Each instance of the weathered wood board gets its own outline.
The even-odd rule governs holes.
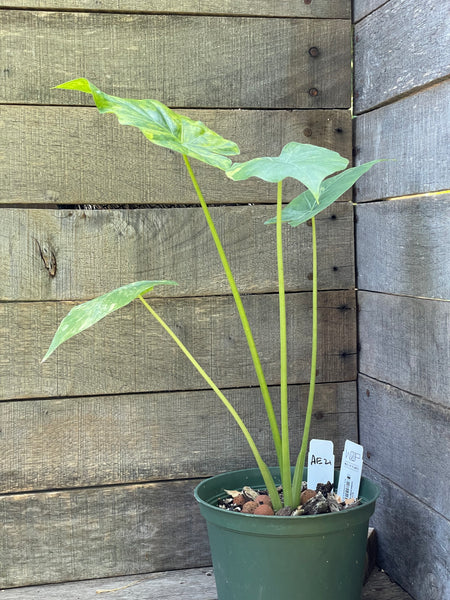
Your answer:
[[[0,299],[5,300],[72,300],[89,299],[132,281],[168,279],[177,281],[178,287],[155,287],[154,296],[193,296],[228,294],[229,289],[218,254],[201,208],[163,208],[132,210],[35,210],[5,208],[1,210],[2,228],[0,235]],[[211,208],[211,215],[221,236],[240,293],[274,293],[278,288],[275,227],[263,223],[276,214],[273,206],[256,206]],[[316,220],[319,249],[318,264],[320,289],[348,289],[354,287],[353,240],[353,208],[350,203],[340,202],[318,215]],[[311,228],[304,224],[295,228],[285,225],[283,232],[285,267],[285,286],[288,291],[310,290],[312,265]]]
[[[40,364],[60,321],[74,304],[67,302],[26,302],[22,303],[0,303],[0,335],[3,340],[0,376],[3,383],[0,393],[4,399],[198,389],[205,389],[206,384],[160,326],[150,316],[142,305],[136,302],[112,314],[88,330],[67,342],[45,364]],[[254,386],[257,382],[232,297],[178,299],[155,299],[150,303],[182,340],[220,387]],[[318,382],[356,380],[356,344],[355,295],[353,291],[319,292],[319,331]],[[246,295],[244,302],[269,385],[279,383],[278,354],[278,296],[270,295]],[[309,381],[311,331],[311,293],[288,293],[286,300],[288,315],[287,328],[296,335],[289,340],[289,383],[303,383]]]
[[[114,600],[147,600],[155,598],[161,600],[217,600],[216,588],[212,568],[205,567],[197,569],[170,571],[160,573],[92,580],[5,590],[1,590],[2,600],[70,600],[98,600],[98,593],[109,593],[114,594]],[[361,600],[413,600],[410,596],[392,581],[385,572],[378,570],[373,571],[363,590]]]
[[[413,600],[411,596],[391,579],[387,573],[382,570],[376,569],[371,575],[366,585],[364,586],[361,600]]]
[[[380,484],[382,489],[372,521],[372,524],[377,532],[378,544],[378,564],[383,568],[408,592],[415,598],[425,598],[429,600],[441,600],[450,596],[450,581],[448,575],[450,571],[450,522],[405,491],[367,466],[364,474]]]
[[[113,115],[100,115],[96,109],[85,107],[7,106],[0,106],[0,121],[2,132],[0,139],[0,204],[22,203],[51,205],[84,204],[197,204],[197,198],[180,155],[152,144],[135,128],[121,126]],[[191,109],[179,111],[206,125],[239,145],[241,152],[235,162],[242,162],[260,156],[277,156],[285,144],[294,141],[325,146],[351,159],[352,128],[350,111],[341,110],[317,111],[205,110]],[[208,203],[276,203],[276,186],[253,178],[244,182],[232,182],[222,172],[193,159],[192,166]],[[54,89],[51,94],[55,102],[82,102],[84,94]],[[299,194],[299,184],[288,178],[283,186],[287,201]],[[143,89],[135,92],[137,97],[145,97]],[[112,87],[107,82],[105,92]]]
[[[450,447],[450,409],[361,375],[359,381],[359,399],[360,443],[364,446],[367,464],[378,473],[394,481],[404,490],[410,490],[431,509],[450,520],[450,490],[446,483],[450,478],[450,465],[448,459]]]
[[[60,9],[69,10],[80,10],[100,12],[123,12],[185,14],[198,14],[239,15],[320,18],[334,18],[341,19],[350,18],[351,9],[350,0],[316,0],[312,2],[293,3],[289,0],[259,0],[255,2],[251,0],[242,0],[238,3],[232,0],[182,0],[0,0],[0,7],[56,10]]]
[[[387,202],[362,203],[357,206],[356,213],[357,220],[356,233],[358,289],[431,298],[450,299],[450,258],[449,254],[450,240],[450,193],[430,196],[421,196]]]
[[[199,567],[210,564],[210,558],[205,525],[193,497],[193,490],[199,480],[191,479],[186,481],[152,483],[140,485],[114,486],[86,489],[0,496],[0,515],[4,533],[0,538],[0,554],[2,558],[0,586],[5,587],[147,572],[181,568]]]
[[[120,127],[115,118],[100,116],[87,95],[50,88],[72,78],[86,76],[106,92],[126,97],[159,99],[240,144],[239,162],[261,155],[277,155],[289,140],[323,145],[351,158],[352,128],[350,111],[351,7],[350,0],[314,0],[310,2],[230,0],[0,0],[0,181],[0,339],[0,523],[0,587],[200,567],[210,564],[205,525],[191,495],[199,478],[228,469],[255,465],[246,443],[225,408],[140,303],[134,303],[63,346],[46,364],[39,363],[61,319],[74,304],[135,279],[162,278],[180,280],[178,288],[158,290],[151,302],[235,404],[261,446],[266,461],[275,462],[252,365],[222,270],[181,157],[151,144],[136,129]],[[354,286],[353,218],[349,195],[318,217],[319,257],[319,354],[312,436],[333,439],[338,458],[346,438],[357,438],[356,383],[356,306]],[[193,160],[193,166],[205,196],[222,237],[245,304],[276,406],[279,394],[277,281],[272,253],[274,230],[262,223],[273,214],[276,187],[256,180],[233,183],[223,173]],[[311,279],[310,228],[306,225],[285,232],[289,349],[289,394],[292,454],[296,452],[303,425],[310,365]],[[181,583],[167,585],[147,575],[159,598],[180,597]],[[287,202],[303,189],[289,179],[282,188]],[[199,600],[200,587],[190,578],[186,597]],[[112,206],[115,210],[90,210],[85,206]]]
[[[448,27],[449,10],[447,4],[437,0],[427,0],[420,2],[413,0],[406,0],[402,2],[388,2],[361,22],[355,28],[354,60],[355,64],[355,113],[361,113],[407,92],[412,92],[450,74],[450,31]]]
[[[212,567],[203,567],[147,574],[135,575],[66,583],[5,590],[1,590],[1,596],[4,596],[4,600],[97,600],[103,596],[119,600],[217,600],[215,580]]]
[[[390,0],[353,0],[353,20],[355,23],[388,2]]]
[[[240,0],[238,4],[233,0],[181,0],[0,0],[0,7],[56,10],[60,9],[69,10],[80,10],[101,12],[137,12],[142,13],[199,14],[240,15],[322,18],[336,18],[341,19],[350,18],[351,8],[350,0],[315,0],[311,2],[294,3],[290,0],[245,0]]]
[[[158,394],[146,394],[6,402],[0,402],[0,421],[3,427],[0,442],[0,493],[105,485],[207,476],[223,471],[255,466],[253,456],[243,435],[224,406],[212,391],[195,391]],[[346,439],[357,439],[356,382],[317,385],[311,432],[313,438],[333,440],[338,463]],[[264,406],[259,389],[225,389],[226,395],[250,430],[266,463],[277,464]],[[299,451],[308,395],[308,386],[289,386],[289,403],[291,453],[294,464]],[[279,416],[279,389],[270,388],[275,412]]]
[[[450,139],[450,104],[448,100],[450,81],[446,81],[423,91],[358,117],[356,121],[355,138],[358,164],[377,158],[393,159],[376,166],[370,176],[364,177],[356,184],[356,200],[360,202],[384,198],[444,190],[448,189],[448,150]]]
[[[0,93],[0,103],[52,104],[84,104],[92,102],[83,94],[69,94],[51,90],[52,86],[84,75],[106,91],[121,97],[145,97],[156,98],[171,106],[258,108],[349,108],[351,94],[349,71],[351,52],[350,20],[259,18],[210,16],[121,14],[31,11],[3,11],[0,41],[0,70],[4,75],[4,83]],[[309,54],[310,47],[318,47],[319,53],[316,57]]]
[[[358,292],[359,314],[360,356],[360,371],[366,375],[443,405],[450,406],[448,391],[450,387],[450,349],[449,340],[450,302],[422,299],[367,292]]]

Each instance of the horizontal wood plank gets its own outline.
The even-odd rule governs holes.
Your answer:
[[[448,486],[442,483],[450,480],[450,465],[447,459],[450,446],[450,409],[430,402],[364,376],[359,377],[359,399],[360,441],[366,452],[366,463],[379,473],[416,496],[430,508],[438,512],[446,518],[450,520],[450,494]]]
[[[384,570],[376,569],[371,575],[367,583],[363,588],[362,596],[361,600],[413,600],[411,596],[403,589],[394,582]]]
[[[390,0],[353,0],[353,20],[355,23],[380,7],[384,4]]]
[[[204,566],[211,564],[205,524],[193,496],[193,491],[199,480],[192,479],[184,481],[25,494],[0,496],[0,513],[4,534],[0,538],[0,554],[2,561],[0,576],[0,586],[5,587],[138,573]]]
[[[356,186],[356,200],[360,202],[385,198],[445,190],[448,188],[448,167],[447,154],[449,137],[450,107],[448,100],[450,81],[446,81],[426,90],[360,116],[356,120],[355,140],[358,164],[377,158],[392,159],[375,167],[371,176],[363,177]]]
[[[316,0],[310,3],[294,3],[290,0],[245,0],[241,0],[237,3],[233,0],[188,0],[0,0],[0,7],[56,10],[60,9],[73,10],[120,12],[158,13],[240,15],[322,18],[350,18],[351,5],[349,0]]]
[[[70,600],[98,600],[98,594],[109,593],[114,594],[115,600],[147,600],[155,598],[161,600],[217,600],[215,581],[212,568],[204,568],[169,571],[151,574],[129,576],[38,586],[16,589],[2,590],[2,600]],[[371,573],[369,579],[363,588],[361,600],[412,600],[409,595],[392,581],[385,572],[377,569]]]
[[[174,279],[179,285],[169,289],[163,286],[155,287],[155,295],[172,296],[216,295],[229,293],[229,286],[201,208],[162,208],[135,210],[34,210],[5,208],[1,210],[2,230],[0,237],[0,299],[5,300],[72,300],[89,299],[130,282],[145,279]],[[276,292],[278,288],[276,253],[275,227],[264,225],[265,221],[275,215],[275,208],[267,206],[229,207],[211,208],[211,215],[221,235],[240,293],[259,293]],[[350,203],[339,202],[316,217],[319,250],[319,289],[346,289],[354,287],[353,240],[353,208]],[[311,228],[304,224],[297,228],[284,226],[285,286],[288,291],[310,290],[312,265]]]
[[[2,126],[0,141],[0,204],[22,203],[52,205],[85,204],[89,205],[130,204],[197,204],[197,198],[180,155],[152,144],[135,128],[120,126],[114,116],[99,114],[96,109],[84,107],[0,106],[0,122]],[[206,125],[239,145],[241,153],[236,162],[242,162],[258,156],[277,156],[285,144],[294,141],[325,146],[351,158],[352,128],[350,112],[341,110],[317,111],[204,110],[192,109],[180,112]],[[244,182],[233,182],[220,171],[194,160],[192,166],[208,203],[276,203],[276,186],[254,178]],[[299,184],[292,179],[286,179],[284,193],[287,201],[299,194]],[[82,94],[54,90],[55,99],[60,102],[66,100],[81,101]],[[137,95],[142,98],[145,92],[139,91]]]
[[[110,594],[116,600],[147,600],[151,599],[164,600],[217,600],[216,587],[212,567],[204,567],[179,570],[118,577],[113,577],[75,582],[68,582],[60,584],[42,585],[0,590],[4,600],[97,600],[104,595],[108,598]]]
[[[448,50],[450,43],[450,35],[448,27],[448,8],[439,0],[425,0],[419,3],[414,0],[405,0],[401,2],[388,2],[361,22],[355,28],[355,113],[361,113],[398,96],[418,89],[448,75],[450,71],[450,55]]]
[[[349,20],[322,19],[199,17],[184,15],[131,15],[101,13],[28,11],[3,11],[0,41],[1,70],[5,76],[0,95],[0,102],[16,104],[91,104],[87,95],[50,89],[55,85],[84,75],[105,91],[121,97],[156,98],[171,106],[266,108],[348,108],[350,104],[350,83],[351,34]],[[319,56],[311,56],[308,51],[312,46],[320,49]]]
[[[359,289],[432,298],[450,299],[450,259],[448,251],[450,243],[450,193],[431,196],[422,196],[386,202],[365,203],[358,205],[356,212],[357,218],[356,233],[358,284]]]
[[[413,298],[366,292],[359,292],[358,297],[359,308],[360,358],[360,371],[370,377],[390,384],[410,393],[415,394],[448,407],[450,403],[448,392],[450,388],[450,347],[449,343],[450,302]]]
[[[375,471],[366,467],[365,475],[380,484],[382,489],[372,521],[372,524],[377,532],[378,546],[378,563],[396,581],[415,598],[425,598],[429,600],[442,600],[450,595],[450,581],[448,577],[450,570],[450,523],[440,515]]]
[[[160,394],[145,394],[81,398],[0,402],[0,421],[3,427],[0,442],[0,493],[102,485],[207,476],[218,472],[255,466],[253,456],[244,437],[229,413],[211,390]],[[340,458],[346,439],[357,439],[356,382],[317,385],[311,433],[313,438],[334,440],[336,458]],[[226,390],[226,395],[246,424],[267,464],[277,464],[263,403],[258,388]],[[289,386],[290,439],[293,463],[299,451],[308,394],[308,386]],[[279,389],[271,388],[275,412],[279,418]]]
[[[144,307],[137,302],[110,315],[95,326],[65,343],[47,363],[39,364],[60,321],[74,304],[67,302],[28,302],[24,303],[0,303],[0,336],[4,339],[0,364],[1,392],[3,399],[200,389],[205,389],[206,384],[160,326],[147,313]],[[231,296],[210,298],[156,299],[150,301],[153,307],[173,329],[220,387],[256,386],[257,381]],[[355,300],[353,291],[319,292],[319,331],[318,382],[356,380],[356,347]],[[278,295],[248,295],[244,299],[268,384],[279,384],[278,353]],[[303,383],[309,381],[311,341],[311,293],[290,293],[287,297],[289,344],[288,383]]]

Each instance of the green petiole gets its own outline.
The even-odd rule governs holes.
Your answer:
[[[220,399],[232,415],[245,437],[250,447],[264,480],[268,492],[271,499],[274,510],[279,510],[282,506],[273,478],[267,466],[263,460],[251,435],[237,412],[229,401],[180,340],[172,330],[158,314],[154,310],[140,294],[138,297],[150,313],[166,331],[175,342],[199,373]]]
[[[286,317],[285,292],[283,258],[282,233],[282,180],[277,183],[277,204],[276,227],[276,238],[279,299],[280,357],[280,397],[281,419],[282,461],[280,465],[281,479],[283,488],[284,500],[285,506],[292,506],[292,492],[290,462],[289,437],[288,410],[287,369],[287,340]]]
[[[241,298],[222,245],[204,198],[187,156],[183,155],[186,166],[196,192],[214,241],[230,286],[231,290],[241,321],[253,362],[263,398],[268,419],[270,426],[280,468],[283,461],[283,455],[281,438],[269,391],[251,330]]]
[[[308,401],[301,447],[296,464],[293,481],[293,498],[294,506],[299,505],[303,474],[303,470],[306,456],[312,413],[314,399],[316,375],[317,353],[318,313],[317,257],[317,250],[316,227],[315,216],[311,218],[312,227],[313,276],[312,305],[312,341],[310,381]]]

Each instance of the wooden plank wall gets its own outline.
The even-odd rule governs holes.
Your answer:
[[[268,463],[276,460],[269,440],[262,432],[265,421],[254,374],[217,256],[180,157],[148,143],[138,130],[120,127],[114,117],[100,116],[87,97],[77,93],[50,89],[56,84],[84,75],[105,91],[123,96],[160,99],[241,144],[241,160],[278,152],[289,140],[322,144],[351,157],[350,0],[333,0],[293,3],[287,0],[232,1],[90,0],[0,0],[0,223],[0,514],[0,587],[205,566],[210,563],[205,527],[193,502],[192,490],[199,479],[220,471],[253,465],[253,459],[235,424],[185,359],[136,303],[64,345],[44,366],[39,363],[61,318],[77,303],[128,282],[146,278],[177,279],[178,288],[156,290],[153,303],[249,421]],[[353,208],[344,200],[318,217],[320,296],[318,384],[312,435],[334,440],[338,456],[346,438],[357,439],[356,380],[356,307],[354,285]],[[273,258],[274,230],[262,224],[273,213],[274,187],[253,181],[237,184],[198,162],[194,167],[220,232],[245,303],[275,401],[278,393],[276,266]],[[311,285],[311,228],[306,225],[285,233],[290,347],[289,377],[293,451],[298,448],[306,402],[310,347]],[[285,182],[286,200],[299,191],[293,182]]]
[[[357,162],[363,162],[375,156],[396,159],[385,164],[362,181],[356,195],[358,201],[356,231],[360,345],[359,418],[361,442],[366,448],[365,467],[367,474],[379,482],[383,489],[373,521],[378,535],[380,565],[416,599],[438,600],[450,596],[449,493],[450,408],[448,394],[450,387],[450,265],[448,252],[450,240],[450,205],[448,157],[449,131],[449,61],[448,10],[439,0],[371,2],[356,0],[355,5],[355,107],[357,114],[355,136]]]

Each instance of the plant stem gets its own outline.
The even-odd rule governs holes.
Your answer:
[[[244,307],[227,259],[208,208],[187,156],[183,155],[184,160],[196,192],[221,260],[239,314],[253,362],[256,373],[263,398],[272,434],[277,455],[278,462],[281,468],[283,458],[281,438],[271,399],[257,350]]]
[[[272,476],[267,466],[263,460],[251,435],[237,412],[229,401],[180,340],[172,330],[154,310],[140,294],[139,298],[150,313],[160,324],[171,337],[200,374],[221,400],[234,418],[244,435],[251,449],[264,480],[266,487],[271,499],[274,510],[279,510],[281,507],[281,502]]]
[[[318,296],[317,277],[317,249],[316,228],[315,217],[312,218],[312,240],[313,262],[313,279],[312,302],[312,342],[311,365],[310,383],[308,401],[301,447],[295,469],[293,481],[293,495],[294,507],[299,504],[305,459],[307,450],[314,398],[316,374],[317,354],[317,324],[318,320],[317,313]]]
[[[278,286],[279,306],[280,348],[280,402],[281,424],[282,455],[281,476],[285,506],[292,506],[292,493],[290,463],[289,436],[288,411],[287,374],[287,343],[286,320],[285,292],[283,258],[282,233],[282,180],[277,185],[276,245],[277,251]]]

